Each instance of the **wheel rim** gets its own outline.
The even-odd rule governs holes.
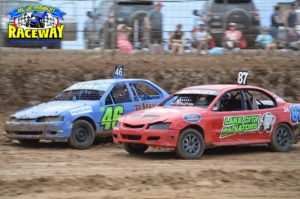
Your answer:
[[[88,138],[88,132],[87,128],[83,127],[80,127],[76,129],[75,133],[75,137],[78,142],[85,142]]]
[[[183,139],[183,147],[185,152],[190,155],[194,155],[198,153],[199,152],[201,148],[200,139],[196,136],[192,134],[190,134],[186,135]]]
[[[290,146],[291,141],[291,137],[289,131],[285,128],[279,128],[276,132],[276,141],[280,147],[285,148]]]

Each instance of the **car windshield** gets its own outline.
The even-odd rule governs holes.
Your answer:
[[[40,3],[35,1],[2,1],[0,4],[1,4],[0,13],[2,15],[6,15],[6,13],[18,7],[21,7],[31,5],[40,5]]]
[[[104,91],[94,90],[85,89],[82,89],[78,90],[67,90],[60,93],[52,100],[58,101],[62,101],[87,100],[100,100],[104,93]]]
[[[163,103],[159,105],[162,106],[195,106],[203,108],[207,108],[215,98],[216,96],[217,95],[205,94],[176,94],[174,95],[166,101]]]

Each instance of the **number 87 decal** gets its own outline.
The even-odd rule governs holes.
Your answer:
[[[115,127],[117,121],[120,116],[123,115],[124,111],[124,107],[122,106],[118,106],[114,107],[107,107],[103,116],[101,120],[101,126],[103,126],[103,130],[106,131],[111,129]]]
[[[300,105],[296,106],[291,106],[290,113],[291,111],[291,119],[292,123],[300,123]]]

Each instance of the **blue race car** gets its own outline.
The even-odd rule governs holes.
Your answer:
[[[41,140],[67,141],[70,146],[79,149],[85,149],[90,147],[93,143],[95,137],[106,133],[110,134],[112,129],[116,124],[118,117],[124,114],[134,111],[152,107],[157,105],[161,101],[169,96],[167,92],[150,81],[141,79],[109,79],[107,80],[99,80],[76,83],[57,95],[52,101],[27,108],[11,115],[10,120],[6,122],[6,127],[7,137],[11,139],[17,139],[20,143],[27,144],[32,144],[37,143]]]

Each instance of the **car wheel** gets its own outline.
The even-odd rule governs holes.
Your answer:
[[[141,154],[145,152],[148,148],[148,146],[143,144],[136,144],[124,143],[123,147],[128,153],[133,154]]]
[[[287,152],[291,150],[293,142],[293,135],[291,130],[289,126],[285,124],[282,124],[278,125],[274,132],[272,134],[271,138],[271,142],[269,145],[272,151],[279,152]]]
[[[86,149],[90,147],[93,143],[94,139],[94,129],[92,125],[88,122],[84,120],[78,120],[73,124],[71,136],[68,141],[69,145],[74,148],[79,149]]]
[[[177,156],[183,159],[196,159],[200,158],[204,151],[204,140],[202,136],[197,130],[191,129],[186,129],[180,134],[176,148],[176,152]]]
[[[38,144],[40,140],[38,139],[19,139],[18,142],[19,140],[20,144],[31,146],[37,145]]]

